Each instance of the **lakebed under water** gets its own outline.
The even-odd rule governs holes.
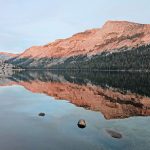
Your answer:
[[[58,150],[66,149],[77,150],[83,149],[90,150],[118,150],[122,149],[127,150],[146,150],[150,149],[150,131],[149,127],[150,121],[150,82],[148,73],[115,73],[111,72],[95,73],[89,73],[74,72],[70,73],[66,72],[45,72],[32,71],[28,72],[15,72],[9,75],[1,75],[0,80],[0,121],[0,150],[49,150],[47,149]],[[86,128],[82,129],[77,126],[77,124],[80,119],[84,119],[86,122]],[[112,134],[117,134],[122,135],[118,138],[114,138]],[[45,116],[38,116],[41,112],[45,113]]]

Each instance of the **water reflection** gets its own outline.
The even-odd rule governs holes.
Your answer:
[[[83,107],[90,110],[94,111],[98,111],[102,113],[106,119],[126,118],[133,116],[150,116],[150,110],[150,78],[149,73],[129,73],[121,72],[123,73],[111,72],[103,72],[99,73],[85,72],[64,72],[58,71],[60,72],[38,71],[26,71],[22,72],[12,72],[11,74],[0,77],[0,86],[13,85],[20,85],[24,87],[30,91],[34,93],[43,93],[47,95],[55,97],[58,100],[67,100],[72,103],[79,107]]]

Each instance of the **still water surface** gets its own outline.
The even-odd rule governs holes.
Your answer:
[[[150,77],[148,73],[102,73],[60,72],[43,72],[31,71],[29,72],[16,72],[12,74],[1,75],[0,80],[0,146],[0,150],[68,150],[78,150],[82,149],[91,150],[146,150],[150,149],[150,81]],[[80,119],[85,119],[87,126],[83,130],[76,125]],[[115,138],[106,131],[111,131],[122,135],[122,138]],[[45,117],[37,116],[41,112],[45,113]]]

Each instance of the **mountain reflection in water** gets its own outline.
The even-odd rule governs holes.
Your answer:
[[[15,72],[6,76],[0,76],[0,86],[20,85],[24,87],[30,91],[34,93],[43,93],[47,95],[55,97],[58,100],[66,100],[74,104],[79,107],[83,107],[90,110],[94,111],[98,111],[102,113],[106,119],[110,119],[125,118],[133,116],[150,116],[150,78],[149,73],[129,73],[121,72],[123,73],[111,72],[101,72],[97,73],[85,72],[63,72],[59,71],[55,72],[43,71],[24,71],[22,72]]]

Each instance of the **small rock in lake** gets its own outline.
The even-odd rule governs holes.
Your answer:
[[[39,113],[39,116],[45,116],[45,113]]]
[[[118,139],[122,138],[122,135],[119,133],[115,131],[107,129],[108,130],[106,130],[109,135],[114,138],[118,138]]]
[[[86,127],[86,123],[85,120],[82,119],[78,121],[78,127],[81,128],[85,128]]]

